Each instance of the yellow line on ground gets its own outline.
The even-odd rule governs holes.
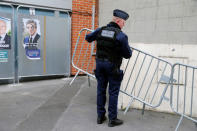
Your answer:
[[[43,57],[43,74],[47,73],[46,72],[46,16],[44,16],[44,44]]]

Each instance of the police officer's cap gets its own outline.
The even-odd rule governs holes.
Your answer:
[[[129,14],[124,11],[117,9],[116,8],[113,12],[113,16],[115,16],[123,19],[126,20],[129,18]]]

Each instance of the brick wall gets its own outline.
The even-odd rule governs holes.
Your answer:
[[[79,32],[82,28],[87,28],[91,29],[92,27],[92,7],[94,4],[96,8],[95,11],[95,28],[99,27],[98,26],[98,0],[73,0],[72,3],[72,23],[71,27],[72,31],[71,30],[72,34],[71,43],[72,52],[71,57],[73,54],[74,50],[77,40]],[[88,63],[89,62],[90,62],[90,64],[88,70],[91,71],[94,65],[94,63],[93,65],[94,59],[93,56],[91,61],[87,61],[86,60],[84,64],[82,60],[81,58],[78,62],[78,66],[79,65],[83,63],[84,65],[83,67],[86,67]],[[75,75],[76,72],[76,68],[75,70],[71,65],[71,75]],[[78,50],[78,47],[77,49],[76,56],[78,56],[80,53],[79,49],[80,49],[81,45]],[[85,34],[82,34],[84,35],[80,37],[82,38],[80,41],[81,42],[83,42],[83,40],[81,40],[84,38]],[[84,57],[85,52],[81,52],[81,56]],[[90,52],[88,50],[87,55],[88,56],[90,56]],[[77,61],[77,58],[73,60],[76,64]],[[85,42],[85,46],[83,48],[87,46],[89,44]],[[86,58],[88,58],[87,56]]]

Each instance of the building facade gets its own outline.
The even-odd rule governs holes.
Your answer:
[[[130,17],[126,23],[126,25],[123,30],[128,35],[130,46],[138,49],[148,53],[152,55],[165,60],[173,64],[178,62],[184,64],[193,66],[197,65],[196,51],[197,47],[197,23],[196,25],[197,17],[197,1],[193,0],[116,0],[116,3],[112,0],[99,0],[99,26],[106,25],[111,19],[113,10],[117,8],[124,10],[130,14]],[[171,112],[170,106],[169,99],[165,99],[161,106],[157,108],[157,110]],[[125,108],[130,100],[130,98],[124,96],[120,96],[119,107]],[[184,73],[180,77],[180,85],[183,89],[186,83],[191,84],[191,80],[186,80]],[[136,102],[132,107],[138,108],[142,108],[142,105]],[[192,92],[191,88],[189,88],[186,94],[187,101],[191,96],[187,93]],[[166,96],[168,98],[170,98],[170,88],[167,89]],[[186,111],[189,111],[190,106],[188,103]],[[196,108],[197,106],[195,103],[192,107]],[[179,103],[185,103],[183,99]],[[195,92],[197,87],[195,85],[194,92]],[[183,92],[179,96],[184,96]],[[188,75],[192,76],[191,71]],[[196,115],[197,115],[197,112],[192,112]],[[134,74],[138,75],[134,70]],[[126,84],[123,80],[123,85]],[[179,107],[183,107],[180,104]],[[196,81],[196,78],[193,79]],[[160,72],[159,70],[156,72]],[[132,82],[135,83],[135,81]],[[157,82],[154,83],[157,84]],[[186,102],[189,103],[189,101]]]

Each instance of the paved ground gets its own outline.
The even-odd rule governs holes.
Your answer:
[[[70,80],[71,82],[71,78],[59,79],[48,80],[29,82],[24,82],[17,85],[0,85],[0,131],[105,131],[121,131],[173,131],[175,128],[179,118],[179,116],[169,114],[146,111],[142,117],[140,110],[135,110],[133,109],[127,113],[127,116],[123,115],[123,111],[119,111],[119,117],[124,120],[125,123],[122,126],[110,128],[107,126],[107,122],[101,125],[96,125],[96,81],[91,79],[91,88],[88,85],[87,77],[78,77],[70,87],[69,84]],[[183,123],[181,124],[180,131],[197,131],[197,127],[191,121],[184,119]]]

